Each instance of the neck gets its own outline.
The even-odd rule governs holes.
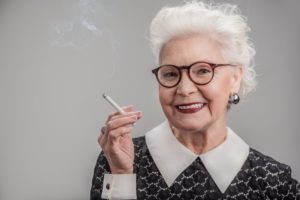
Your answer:
[[[227,135],[227,129],[225,125],[224,126],[214,127],[212,127],[208,129],[203,130],[191,131],[181,130],[174,127],[172,127],[172,129],[173,133],[178,140],[185,146],[193,152],[199,155],[209,151],[213,149],[222,143],[225,139]]]

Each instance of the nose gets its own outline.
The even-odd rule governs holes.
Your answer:
[[[193,83],[189,76],[187,71],[184,71],[183,70],[181,79],[177,86],[177,94],[183,96],[188,96],[198,91],[198,89],[194,82]]]

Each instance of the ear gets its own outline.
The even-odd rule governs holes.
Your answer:
[[[231,91],[232,95],[234,93],[238,93],[241,83],[244,72],[244,66],[242,65],[238,65],[234,67],[233,66],[233,71],[232,84]]]

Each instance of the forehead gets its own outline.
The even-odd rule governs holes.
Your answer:
[[[167,42],[162,48],[160,55],[160,65],[171,64],[177,65],[179,66],[184,65],[188,65],[194,62],[199,61],[205,61],[215,63],[223,63],[224,59],[222,54],[221,47],[217,42],[207,35],[197,34],[193,35],[181,37],[178,37]]]

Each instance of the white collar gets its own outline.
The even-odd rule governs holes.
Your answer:
[[[227,136],[224,142],[210,151],[200,155],[195,154],[177,140],[177,138],[173,135],[167,120],[150,131],[146,133],[145,137],[147,146],[154,161],[168,186],[170,187],[178,176],[199,156],[207,170],[220,190],[223,194],[242,167],[248,156],[249,152],[249,146],[237,135],[229,128]]]

